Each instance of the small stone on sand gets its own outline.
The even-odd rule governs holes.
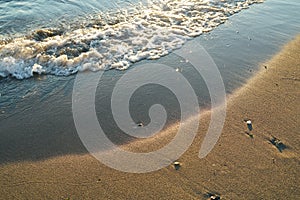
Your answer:
[[[176,162],[173,162],[174,167],[177,171],[181,166],[181,163],[177,161],[175,161]]]
[[[253,130],[252,122],[249,118],[246,122],[247,126],[250,132],[251,131]]]
[[[210,199],[213,200],[220,200],[221,199],[220,196],[219,196],[215,194],[214,194],[210,196]]]

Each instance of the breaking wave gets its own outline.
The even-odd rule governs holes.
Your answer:
[[[264,2],[262,0],[158,0],[149,2],[147,5],[140,4],[128,9],[120,10],[112,12],[100,13],[95,16],[82,26],[71,30],[55,29],[49,29],[37,30],[25,36],[16,38],[8,38],[0,40],[0,76],[4,77],[11,76],[19,79],[30,78],[34,73],[41,74],[50,74],[67,76],[81,71],[88,70],[92,71],[113,69],[124,70],[134,63],[144,59],[157,59],[168,54],[174,50],[180,48],[186,41],[211,30],[226,21],[228,17],[244,9],[248,8],[251,4]]]

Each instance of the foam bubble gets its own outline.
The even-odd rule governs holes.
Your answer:
[[[243,9],[248,8],[250,4],[263,2],[263,0],[186,0],[162,0],[150,2],[147,6],[142,5],[138,5],[130,10],[122,10],[115,13],[101,13],[86,26],[72,31],[54,30],[39,30],[25,37],[16,38],[7,42],[0,43],[0,76],[5,77],[10,75],[19,79],[31,77],[35,73],[41,74],[68,75],[73,74],[79,71],[90,70],[94,71],[104,69],[115,69],[124,70],[134,63],[144,59],[157,59],[168,54],[174,50],[181,47],[186,41],[200,35],[204,32],[210,31],[215,27],[225,22],[229,16]]]

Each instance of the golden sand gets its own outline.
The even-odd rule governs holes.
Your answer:
[[[226,120],[222,135],[212,152],[204,159],[198,159],[199,149],[209,122],[210,116],[209,112],[202,115],[199,132],[193,144],[189,149],[179,160],[181,167],[176,171],[172,165],[155,172],[144,174],[135,174],[125,173],[108,168],[89,155],[74,155],[59,157],[37,162],[24,162],[7,164],[0,166],[0,199],[209,199],[208,193],[218,193],[222,199],[297,199],[300,195],[300,130],[299,125],[300,103],[300,35],[286,46],[273,59],[261,65],[261,70],[241,88],[228,98],[228,103]],[[281,152],[270,142],[272,135],[280,140],[287,148]],[[166,134],[158,139],[148,141],[148,147],[154,146],[159,142],[166,142],[172,134]],[[244,119],[251,119],[254,127],[250,134],[246,133],[247,129]],[[141,144],[137,143],[125,147],[134,149]],[[172,128],[169,132],[174,133],[176,128]]]

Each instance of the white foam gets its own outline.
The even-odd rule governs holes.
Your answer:
[[[59,35],[47,38],[41,41],[35,41],[34,39],[18,38],[7,44],[0,45],[0,76],[4,77],[10,75],[19,79],[31,77],[34,73],[43,74],[68,75],[76,73],[77,71],[90,70],[94,71],[102,69],[109,69],[111,68],[123,70],[127,69],[130,65],[143,59],[157,59],[172,52],[175,49],[179,48],[188,40],[211,30],[220,24],[225,22],[229,16],[243,9],[248,8],[250,4],[263,2],[263,0],[173,0],[161,0],[159,1],[153,1],[146,6],[139,5],[129,11],[121,11],[115,14],[100,14],[98,19],[94,21],[94,25],[82,28]],[[103,26],[97,26],[97,21],[102,20],[101,23],[108,22]],[[118,20],[121,21],[118,23],[111,23]]]

